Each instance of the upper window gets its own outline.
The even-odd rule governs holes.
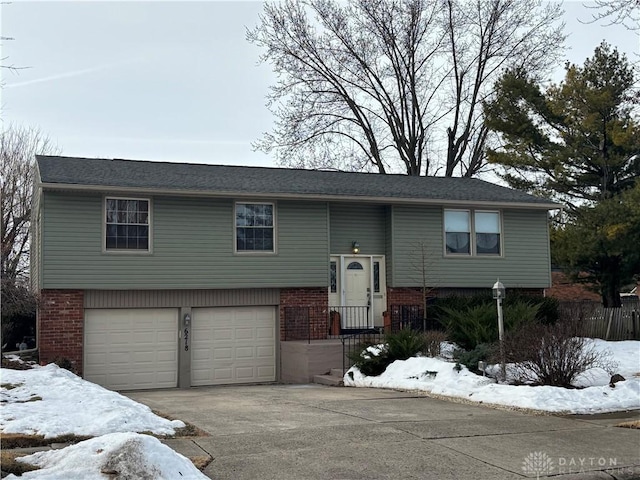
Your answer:
[[[465,255],[501,255],[501,230],[500,213],[495,211],[452,210],[445,210],[444,215],[446,254],[454,255],[458,254]]]
[[[447,253],[462,254],[471,254],[470,235],[470,211],[461,211],[445,210],[445,225],[446,247]]]
[[[498,212],[475,212],[475,223],[476,253],[479,255],[487,254],[500,255],[500,218]]]
[[[274,204],[237,203],[235,209],[236,243],[236,252],[274,252]]]
[[[111,198],[105,198],[105,205],[106,231],[105,248],[109,251],[149,251],[149,200],[143,199]]]

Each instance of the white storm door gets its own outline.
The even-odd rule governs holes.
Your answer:
[[[344,257],[344,311],[342,316],[343,320],[343,328],[366,328],[370,327],[371,285],[371,261],[370,257]]]

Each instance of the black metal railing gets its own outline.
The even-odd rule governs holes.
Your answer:
[[[393,332],[406,328],[418,331],[444,330],[443,325],[434,318],[424,318],[424,309],[422,305],[391,305],[389,309],[390,317],[390,330]]]
[[[368,331],[374,328],[372,314],[370,307],[364,306],[329,306],[325,307],[315,306],[297,306],[295,307],[283,307],[282,337],[283,341],[300,340],[305,340],[309,342],[313,340],[321,340],[339,337],[346,334]]]
[[[443,330],[445,329],[436,319],[424,318],[424,310],[422,305],[391,305],[385,314],[384,328],[365,331],[355,332],[341,337],[343,348],[343,372],[352,365],[352,358],[354,354],[359,355],[367,346],[383,344],[385,341],[385,334],[397,332],[402,329],[410,329],[416,331]]]
[[[360,351],[367,346],[383,343],[385,333],[395,332],[407,328],[417,331],[432,330],[442,330],[443,326],[433,319],[424,318],[422,305],[391,305],[383,315],[383,323],[374,321],[371,308],[366,306],[307,306],[283,307],[282,318],[282,337],[283,341],[302,340],[309,342],[316,340],[341,339],[343,350],[343,369],[350,368],[353,352]]]
[[[360,354],[365,348],[371,345],[376,345],[384,343],[385,334],[384,329],[380,329],[367,332],[360,332],[342,336],[341,338],[342,346],[342,369],[345,373],[354,363],[352,360],[354,353]]]

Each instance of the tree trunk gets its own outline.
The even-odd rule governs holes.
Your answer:
[[[601,292],[603,304],[605,308],[614,308],[621,307],[620,288],[620,281],[619,270],[621,266],[620,263],[621,263],[617,257],[609,257],[601,259],[602,273],[600,282],[601,284]]]

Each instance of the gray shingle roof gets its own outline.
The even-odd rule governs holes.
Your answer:
[[[485,202],[525,204],[540,208],[554,208],[549,200],[536,197],[519,191],[471,178],[413,177],[402,175],[388,175],[292,169],[177,163],[108,159],[101,159],[49,156],[36,156],[42,183],[61,187],[65,185],[135,189],[147,191],[172,191],[220,193],[243,195],[321,198],[360,198],[371,201],[379,198],[381,202],[406,201],[431,202],[438,201],[468,203]]]

